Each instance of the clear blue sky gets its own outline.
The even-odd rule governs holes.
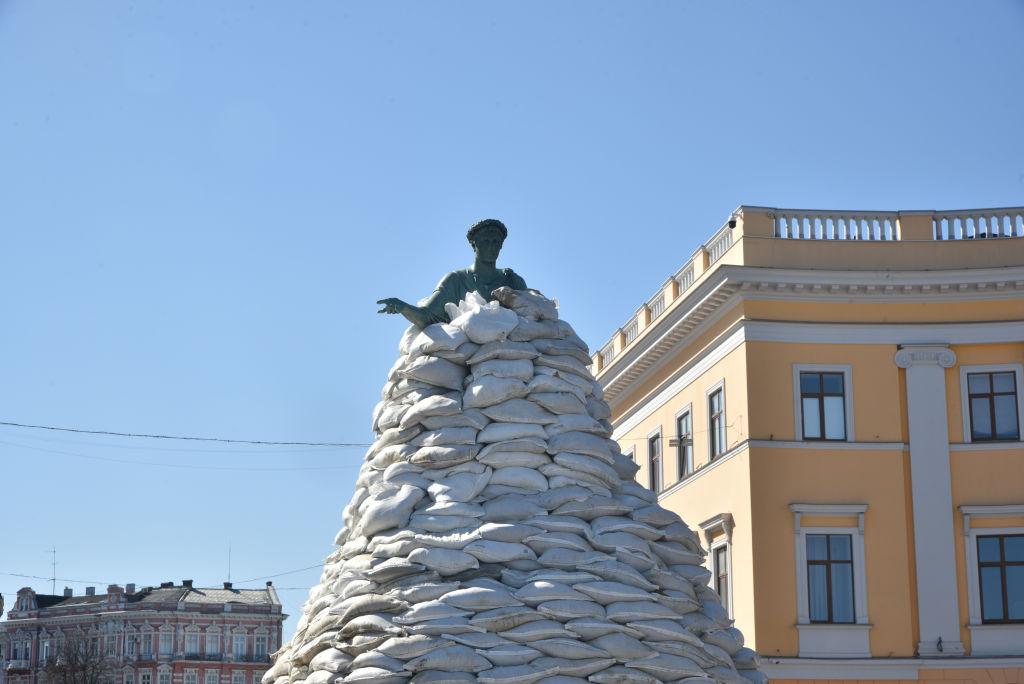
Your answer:
[[[496,215],[511,228],[502,261],[562,304],[563,313],[596,348],[742,203],[790,207],[900,209],[1024,205],[1024,3],[1014,0],[971,2],[414,2],[410,3],[0,0],[0,420],[122,430],[280,440],[368,441],[370,413],[404,325],[376,315],[373,300],[388,295],[414,299],[427,294],[441,274],[471,261],[463,231],[475,219]],[[207,585],[225,580],[230,540],[236,581],[316,564],[330,551],[363,449],[295,451],[117,440],[0,428],[2,463],[0,572],[50,575],[48,548],[57,546],[58,577],[146,584],[188,578]],[[280,587],[309,587],[319,574],[316,569],[276,578]],[[305,591],[282,590],[291,631]],[[5,597],[26,583],[48,590],[48,582],[0,575]],[[334,469],[223,472],[200,467]]]

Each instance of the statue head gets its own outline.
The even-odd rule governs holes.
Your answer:
[[[503,223],[496,219],[485,219],[474,224],[467,232],[467,238],[478,258],[488,261],[496,261],[504,240],[507,236],[507,229]]]

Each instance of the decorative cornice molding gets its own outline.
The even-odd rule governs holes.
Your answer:
[[[905,345],[895,354],[895,362],[898,367],[906,369],[912,366],[922,365],[937,365],[943,368],[949,368],[956,364],[956,355],[946,345],[929,345]]]

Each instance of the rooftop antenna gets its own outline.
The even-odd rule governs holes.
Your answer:
[[[55,596],[56,566],[56,549],[54,545],[50,551],[52,556],[51,569],[52,570],[51,577],[51,594]]]

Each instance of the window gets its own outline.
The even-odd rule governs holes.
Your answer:
[[[216,655],[220,653],[220,635],[216,633],[208,633],[206,636],[205,650],[207,655]]]
[[[139,679],[139,684],[151,684],[151,675],[150,671],[141,671]],[[191,684],[195,684],[194,682]]]
[[[41,661],[45,663],[45,662],[49,661],[51,654],[51,642],[48,638],[42,641],[41,648]]]
[[[807,534],[806,539],[810,623],[855,623],[852,548],[851,535],[843,534]]]
[[[727,610],[730,603],[730,583],[728,553],[728,546],[724,544],[713,548],[713,585],[721,600],[722,604]]]
[[[246,634],[233,634],[233,654],[236,659],[240,659],[244,657],[246,653]]]
[[[1011,370],[999,372],[987,372],[967,373],[968,401],[971,441],[1019,440],[1019,435],[1016,373]]]
[[[184,672],[183,684],[198,684],[198,674],[196,669],[185,669]]]
[[[708,394],[708,419],[710,454],[712,460],[726,452],[726,434],[723,387],[719,387]]]
[[[1024,533],[1013,535],[986,535],[977,537],[977,550],[982,623],[1024,623]]]
[[[204,677],[204,684],[219,684],[219,670],[206,670]]]
[[[807,440],[843,440],[847,439],[846,428],[846,406],[844,372],[835,372],[804,371],[799,373],[802,432],[802,439]]]
[[[252,677],[252,684],[261,684],[263,673],[261,672],[253,672]]]
[[[116,636],[110,635],[105,638],[105,655],[108,657],[113,657],[116,652]]]
[[[141,654],[146,657],[150,657],[152,654],[152,634],[148,632],[144,632],[142,635],[141,644]]]
[[[136,640],[132,634],[126,634],[124,641],[124,652],[126,656],[135,656]]]
[[[661,491],[663,482],[662,473],[661,442],[661,437],[660,432],[648,437],[648,457],[649,479],[649,488],[656,493]]]
[[[126,671],[123,675],[123,684],[134,684],[134,673],[130,671]]]
[[[254,643],[254,655],[259,658],[266,658],[268,650],[268,637],[265,635],[256,635]]]
[[[161,632],[159,636],[159,655],[171,655],[173,652],[173,634],[170,632]]]
[[[679,480],[694,472],[693,453],[692,423],[690,410],[687,410],[676,417],[677,462]]]
[[[236,670],[232,672],[231,684],[245,684],[245,672],[240,670]]]
[[[186,655],[195,656],[199,654],[199,633],[186,633]]]
[[[171,670],[162,670],[158,672],[158,684],[171,684]]]

